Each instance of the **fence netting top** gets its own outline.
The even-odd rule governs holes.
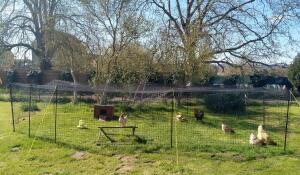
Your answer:
[[[103,92],[112,93],[127,93],[144,94],[167,93],[178,93],[191,92],[189,93],[198,92],[207,92],[242,93],[246,92],[255,93],[255,92],[260,93],[270,93],[268,94],[277,93],[287,93],[286,89],[277,89],[273,88],[273,89],[261,87],[259,88],[248,88],[226,87],[187,87],[189,86],[183,87],[177,87],[161,86],[150,84],[129,85],[125,87],[123,87],[116,85],[99,85],[95,86],[87,85],[75,84],[71,82],[56,80],[44,85],[29,84],[17,83],[13,83],[9,84],[9,87],[18,88],[32,88],[37,89],[52,90],[56,88],[60,91],[71,91],[86,92],[99,93]]]

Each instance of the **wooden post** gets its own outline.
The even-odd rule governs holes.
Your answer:
[[[287,143],[287,139],[288,129],[289,115],[290,105],[291,97],[291,93],[292,92],[288,91],[289,92],[288,103],[287,110],[286,119],[285,130],[285,134],[284,147],[284,151],[286,151]]]
[[[28,135],[30,138],[31,134],[31,114],[32,106],[31,102],[32,96],[31,98],[32,92],[32,85],[30,85],[29,90],[29,111],[28,116],[29,114],[28,118],[29,116],[28,121],[29,121],[28,125],[29,123],[28,131]]]
[[[12,88],[10,85],[10,98],[11,108],[12,120],[13,128],[13,132],[15,132],[15,121],[14,112],[13,101]]]
[[[55,133],[54,140],[56,144],[57,138],[57,113],[58,99],[58,89],[56,85],[55,90],[55,128],[54,135]]]

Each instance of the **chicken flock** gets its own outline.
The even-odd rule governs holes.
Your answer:
[[[277,145],[277,143],[273,140],[272,140],[267,132],[263,127],[262,125],[259,125],[257,131],[257,135],[253,134],[255,133],[250,133],[249,142],[249,144],[254,145]],[[235,132],[235,130],[229,126],[229,125],[224,122],[222,122],[221,125],[221,129],[223,133],[228,134],[234,134]],[[121,127],[125,127],[127,122],[128,122],[128,118],[126,114],[122,113],[121,114],[119,118],[119,122]],[[195,109],[194,111],[194,115],[197,121],[202,121],[204,117],[204,112],[200,111],[199,111]],[[176,120],[179,121],[184,121],[187,120],[183,117],[181,112],[177,112],[176,115]]]
[[[257,135],[253,134],[255,133],[250,133],[249,142],[249,144],[254,145],[277,145],[277,143],[273,140],[272,140],[267,132],[263,127],[262,125],[259,125],[257,131]],[[221,125],[221,129],[223,133],[228,134],[234,134],[235,132],[236,131],[227,124],[228,123],[222,122]],[[202,121],[204,117],[204,112],[194,109],[194,115],[197,121]],[[179,121],[186,121],[186,120],[179,111],[176,115],[176,120]]]

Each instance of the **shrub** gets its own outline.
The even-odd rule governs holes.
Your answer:
[[[57,102],[59,104],[66,104],[71,102],[71,99],[67,97],[58,97]],[[54,99],[53,98],[52,103],[56,103],[56,99]]]
[[[58,79],[61,80],[66,81],[73,82],[73,78],[71,73],[69,72],[61,72],[59,75]]]
[[[127,113],[132,112],[136,111],[135,110],[134,108],[126,104],[121,106],[120,105],[120,110],[123,112]]]
[[[31,109],[28,103],[25,104],[24,102],[21,106],[21,110],[24,112],[28,112],[29,111],[33,112],[36,111],[40,111],[40,110],[37,105],[38,104],[32,103],[31,105]]]
[[[300,91],[300,53],[298,53],[298,55],[294,58],[293,63],[289,66],[288,71],[288,77],[289,79],[298,90],[299,93]]]
[[[6,75],[6,79],[8,83],[12,83],[17,81],[18,79],[18,75],[16,71],[12,69],[8,71]]]
[[[245,98],[244,94],[241,93],[237,94],[222,94],[218,93],[220,94],[210,94],[205,96],[204,99],[205,104],[208,109],[214,112],[219,113],[229,113],[244,112],[246,108],[245,102]]]
[[[96,100],[92,98],[80,98],[79,97],[78,102],[81,102],[91,104],[95,104],[96,102]]]
[[[228,87],[232,86],[235,86],[237,84],[238,76],[237,75],[233,75],[231,76],[225,77],[224,82],[223,80],[224,86],[230,86]]]
[[[28,81],[33,84],[41,84],[42,80],[42,75],[41,71],[32,70],[30,71],[29,71],[26,75]]]

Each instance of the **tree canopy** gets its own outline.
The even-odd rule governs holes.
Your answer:
[[[77,1],[61,0],[2,0],[0,4],[0,43],[2,49],[17,52],[19,57],[23,55],[35,55],[39,61],[40,70],[58,68],[61,64],[65,68],[71,68],[75,71],[81,71],[85,65],[96,74],[93,82],[97,84],[105,82],[110,83],[116,74],[130,71],[139,76],[139,81],[144,81],[142,77],[154,77],[154,75],[148,75],[147,72],[162,73],[164,77],[182,78],[185,82],[206,81],[207,77],[213,74],[216,65],[222,69],[230,67],[248,72],[260,66],[269,67],[288,67],[279,60],[286,46],[281,44],[290,42],[296,43],[293,30],[299,25],[299,0],[284,1],[280,0],[239,0],[111,0],[81,0]],[[67,48],[67,42],[70,38],[77,43]],[[71,37],[62,37],[62,32]],[[64,49],[60,46],[64,44]]]
[[[289,80],[291,81],[296,88],[300,89],[300,54],[298,54],[294,59],[292,64],[289,66],[288,75]]]

